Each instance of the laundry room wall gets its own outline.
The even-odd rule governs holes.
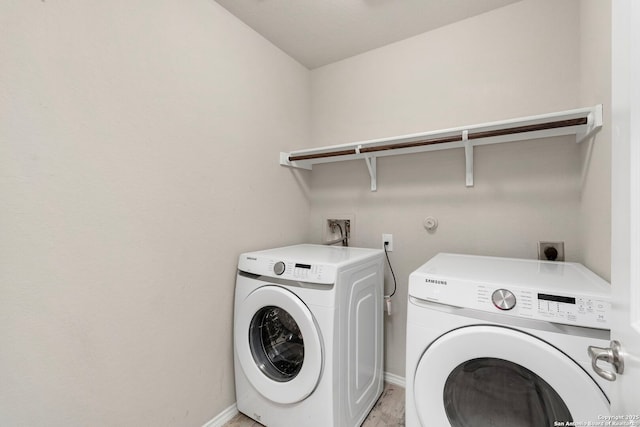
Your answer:
[[[608,246],[595,246],[583,251],[583,230],[593,226],[599,215],[586,222],[577,218],[594,202],[585,202],[582,190],[583,173],[587,161],[584,150],[571,136],[477,147],[474,151],[475,187],[465,188],[464,150],[456,149],[378,159],[378,192],[369,192],[369,176],[364,162],[341,162],[314,166],[311,181],[312,200],[310,225],[313,238],[320,242],[325,218],[338,214],[354,215],[353,246],[381,247],[381,233],[393,233],[395,250],[389,254],[398,282],[392,315],[385,320],[386,371],[404,378],[404,360],[407,284],[409,273],[440,251],[536,259],[538,240],[564,240],[567,260],[582,261],[584,257],[608,259]],[[582,36],[580,1],[526,0],[312,71],[312,135],[315,147],[428,131],[577,108],[607,101],[595,96],[582,96],[581,70]],[[440,223],[435,233],[428,233],[423,226],[423,218],[434,215]],[[587,198],[597,198],[607,191],[602,187],[587,190]],[[594,232],[588,243],[607,241],[606,233]],[[594,179],[606,169],[598,159],[599,166],[590,172]],[[394,287],[387,268],[385,284],[388,293]],[[607,261],[595,263],[600,273],[607,271]]]
[[[235,402],[233,373],[232,324],[233,297],[237,256],[244,251],[308,241],[309,204],[303,175],[278,166],[278,152],[309,144],[309,72],[210,0],[67,1],[29,0],[0,2],[0,328],[0,426],[201,426]]]
[[[580,0],[580,87],[581,104],[586,105],[603,104],[603,127],[595,136],[581,145],[582,167],[582,186],[579,219],[582,255],[580,260],[587,266],[606,280],[610,280],[611,268],[611,144],[612,135],[611,122],[611,1],[593,0]]]

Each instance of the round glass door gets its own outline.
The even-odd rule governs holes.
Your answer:
[[[274,285],[266,285],[256,289],[246,297],[235,314],[234,343],[237,357],[243,372],[247,379],[262,396],[276,403],[288,404],[301,401],[311,394],[317,385],[322,371],[323,353],[319,329],[310,310],[295,294],[280,286]]]
[[[443,399],[446,415],[452,427],[478,427],[513,426],[541,427],[552,426],[556,420],[574,421],[565,403],[555,390],[537,374],[522,366],[506,360],[482,357],[464,362],[456,367],[447,378],[444,386]]]
[[[521,331],[502,326],[479,325],[464,327],[448,332],[432,342],[420,359],[414,378],[413,398],[420,422],[424,426],[479,427],[545,427],[580,421],[597,421],[599,416],[606,415],[609,410],[608,400],[596,382],[572,359],[549,343]]]
[[[299,326],[291,315],[285,309],[275,306],[268,306],[262,308],[254,315],[250,325],[249,334],[249,343],[254,361],[268,377],[275,381],[286,382],[295,378],[302,368],[304,360],[304,340]]]

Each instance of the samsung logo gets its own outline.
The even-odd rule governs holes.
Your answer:
[[[247,260],[250,260],[257,261],[257,258],[255,257],[246,257]]]
[[[441,285],[447,285],[447,281],[443,280],[439,280],[426,278],[425,281],[427,283]]]

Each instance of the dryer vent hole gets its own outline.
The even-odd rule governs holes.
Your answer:
[[[538,241],[538,259],[546,261],[565,261],[564,241]]]

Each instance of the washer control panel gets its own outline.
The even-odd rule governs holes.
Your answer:
[[[276,275],[285,277],[289,279],[304,281],[314,281],[322,278],[323,272],[323,265],[315,265],[292,262],[280,261],[270,261],[270,266],[273,262],[273,270]]]
[[[331,284],[335,283],[336,277],[336,267],[332,265],[299,263],[294,261],[278,259],[262,258],[248,256],[243,259],[241,259],[239,269],[244,272],[270,277],[276,277],[284,279],[305,282],[321,284]]]

